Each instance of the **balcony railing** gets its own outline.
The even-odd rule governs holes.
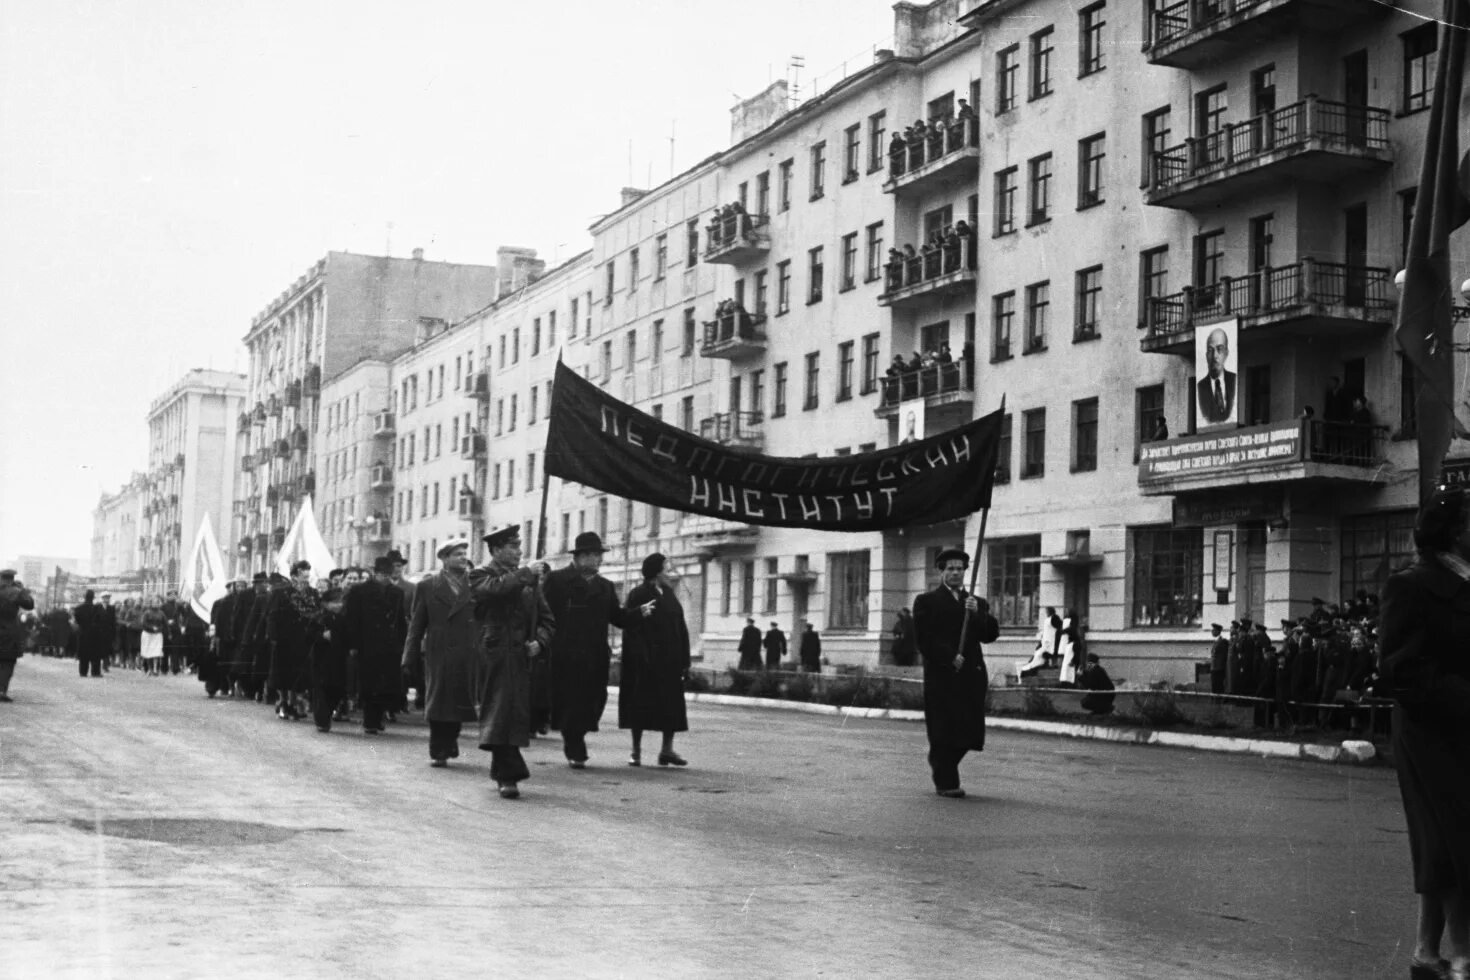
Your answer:
[[[733,360],[763,352],[766,348],[767,338],[763,328],[768,318],[762,313],[750,313],[737,308],[716,315],[716,319],[704,322],[704,338],[701,347],[701,356]]]
[[[472,432],[461,437],[460,448],[460,456],[465,459],[483,459],[487,451],[487,442],[484,436],[477,432]]]
[[[1152,10],[1143,52],[1151,63],[1180,68],[1195,68],[1207,62],[1220,60],[1236,50],[1280,36],[1298,36],[1309,31],[1335,33],[1393,6],[1377,0],[1179,0]]]
[[[954,291],[973,290],[976,265],[976,253],[973,232],[949,236],[942,245],[936,243],[926,244],[922,250],[916,252],[912,245],[906,246],[904,254],[894,250],[885,266],[885,292],[878,297],[880,305],[891,306],[913,298]]]
[[[286,407],[295,408],[299,408],[302,400],[302,386],[300,380],[294,381],[286,386],[284,397]]]
[[[707,243],[704,256],[706,262],[733,264],[764,255],[769,249],[768,216],[764,214],[753,215],[741,210],[725,212],[716,216],[706,227]]]
[[[376,488],[391,487],[393,483],[393,474],[391,468],[385,464],[379,463],[371,467],[370,478],[370,486]]]
[[[1381,481],[1386,427],[1372,424],[1306,418],[1264,423],[1246,427],[1217,429],[1144,444],[1139,462],[1138,482],[1144,493],[1151,495],[1299,480],[1369,483]]]
[[[701,420],[699,434],[704,438],[728,446],[739,448],[759,448],[764,445],[763,414],[759,412],[727,412],[714,415]]]
[[[1220,129],[1151,154],[1148,203],[1186,207],[1209,203],[1269,178],[1333,181],[1345,175],[1390,163],[1389,113],[1386,109],[1328,101],[1311,96],[1304,100]]]
[[[972,115],[927,123],[922,134],[915,134],[911,126],[907,136],[896,133],[888,151],[888,178],[883,188],[886,193],[922,185],[927,186],[936,181],[973,175],[978,169],[980,145],[978,119]]]
[[[885,409],[896,409],[901,402],[917,398],[931,399],[944,395],[971,394],[974,389],[974,369],[972,360],[961,360],[948,363],[941,363],[893,373],[881,378],[881,396],[878,412],[891,415]]]
[[[384,410],[374,414],[374,421],[373,436],[378,437],[392,436],[396,430],[395,416],[393,412]]]
[[[490,395],[490,379],[487,371],[480,371],[471,376],[466,393],[474,398],[488,400]]]
[[[277,417],[281,415],[282,411],[282,403],[280,398],[272,394],[266,402],[266,412],[268,416]]]
[[[307,368],[302,380],[302,394],[306,397],[316,397],[320,394],[321,380],[321,366],[313,364]]]
[[[391,522],[386,518],[375,518],[368,521],[365,531],[368,541],[376,543],[385,542],[391,539]]]
[[[1146,335],[1141,345],[1145,351],[1161,351],[1192,342],[1194,327],[1232,317],[1242,318],[1243,326],[1318,316],[1328,321],[1391,322],[1397,305],[1388,268],[1355,266],[1304,259],[1292,265],[1266,268],[1241,277],[1224,277],[1216,284],[1187,288],[1171,296],[1148,299],[1145,308]]]
[[[478,497],[472,493],[460,493],[458,500],[458,516],[462,519],[472,520],[478,517],[481,511],[481,503]]]

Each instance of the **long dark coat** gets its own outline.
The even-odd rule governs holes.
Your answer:
[[[536,576],[529,570],[492,560],[489,566],[471,570],[476,618],[483,624],[482,641],[486,657],[479,712],[479,747],[528,745],[530,738],[530,659],[526,644],[536,641],[545,657],[555,629],[555,622],[547,602],[536,585]]]
[[[586,576],[575,565],[553,571],[544,582],[544,594],[557,626],[551,645],[550,672],[552,727],[560,731],[595,732],[605,709],[611,654],[608,638],[609,625],[626,628],[626,615],[614,585],[601,575]]]
[[[966,636],[963,666],[957,671],[953,664],[966,614],[962,596],[959,600],[943,585],[916,597],[913,606],[915,641],[923,661],[925,720],[929,744],[983,751],[985,739],[985,700],[988,689],[988,672],[983,659],[982,644],[996,640],[999,635],[999,626],[995,617],[987,612],[973,613]]]
[[[821,639],[819,634],[813,629],[806,629],[801,632],[799,640],[799,659],[803,670],[809,672],[820,672],[822,663]]]
[[[345,596],[340,589],[330,589],[322,595],[322,610],[320,616],[321,631],[313,643],[310,656],[310,677],[314,696],[340,700],[346,690],[348,650],[343,615]]]
[[[1380,626],[1380,679],[1378,687],[1394,696],[1393,752],[1406,814],[1416,893],[1456,889],[1462,894],[1470,891],[1470,585],[1433,558],[1421,558],[1414,565],[1389,577],[1382,595]]]
[[[264,615],[269,598],[268,593],[251,586],[249,590],[239,593],[232,614],[232,642],[229,662],[225,665],[230,674],[237,679],[247,679],[252,669],[254,652],[253,639],[259,619]]]
[[[760,630],[753,625],[747,625],[743,630],[738,644],[739,664],[740,669],[757,669],[761,666],[762,636]]]
[[[22,587],[13,583],[7,586],[0,586],[0,663],[14,663],[24,652],[27,634],[26,625],[19,620],[20,611],[34,609],[35,604],[31,593]]]
[[[304,594],[295,594],[298,587],[294,584],[273,593],[268,611],[268,638],[271,643],[269,687],[281,691],[304,692],[308,687],[311,649],[320,633],[320,600],[315,590],[308,585]]]
[[[478,720],[478,706],[486,665],[474,612],[474,598],[467,580],[457,591],[445,573],[428,575],[416,585],[413,610],[402,654],[402,667],[414,677],[422,677],[425,686],[424,715],[428,721],[471,722]]]
[[[265,596],[257,596],[256,606],[257,612],[248,638],[251,654],[250,673],[254,680],[270,691],[271,645],[272,615],[278,598],[284,590],[291,588],[289,584],[276,584],[271,586]]]
[[[407,623],[402,590],[390,583],[381,583],[375,577],[351,588],[347,593],[342,614],[343,628],[349,651],[356,651],[361,699],[366,703],[393,710],[402,702],[401,659],[407,631]]]
[[[233,609],[238,597],[237,591],[232,590],[211,604],[209,625],[214,631],[213,643],[207,643],[199,658],[198,680],[213,687],[225,687],[227,683],[227,672],[225,666],[230,657],[230,651],[233,645],[232,620]]]
[[[626,617],[619,689],[618,728],[679,733],[688,729],[682,678],[691,664],[690,639],[682,607],[674,591],[661,589],[655,581],[648,581],[630,591],[625,606]],[[644,618],[639,608],[650,601],[656,601],[652,614]]]
[[[100,605],[87,601],[74,608],[73,615],[78,627],[78,659],[84,661],[99,660],[105,657],[111,650],[112,640],[108,626],[108,619]]]

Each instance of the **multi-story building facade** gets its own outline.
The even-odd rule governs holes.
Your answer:
[[[143,522],[138,536],[142,549],[141,565],[145,589],[161,593],[178,586],[183,562],[206,515],[217,537],[229,531],[237,434],[236,420],[240,413],[245,391],[245,376],[229,372],[195,368],[151,403],[148,415],[149,457],[143,488]]]
[[[102,495],[93,513],[93,531],[90,569],[92,575],[108,577],[137,575],[142,569],[144,544],[148,539],[143,535],[145,496],[148,479],[143,473],[137,473],[116,493]]]

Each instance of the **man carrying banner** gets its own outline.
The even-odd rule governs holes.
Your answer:
[[[988,675],[980,644],[994,641],[999,635],[999,623],[989,611],[988,603],[966,592],[962,586],[970,556],[959,548],[942,549],[935,562],[942,576],[938,587],[916,597],[913,606],[916,644],[923,662],[925,718],[932,778],[939,797],[964,798],[957,766],[968,751],[983,751],[985,736],[985,699],[988,687]]]
[[[478,703],[484,667],[468,574],[468,541],[461,539],[447,541],[436,551],[443,568],[418,582],[407,638],[401,655],[404,674],[423,679],[425,716],[430,730],[429,751],[433,767],[446,767],[449,759],[459,757],[458,741],[463,723],[478,721]]]

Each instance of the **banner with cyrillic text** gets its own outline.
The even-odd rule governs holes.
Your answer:
[[[823,458],[772,457],[707,440],[668,424],[615,399],[560,363],[554,381],[545,463],[545,473],[650,505],[758,525],[834,530],[878,530],[937,523],[965,517],[989,505],[1001,425],[1000,411],[933,437],[866,454]]]

